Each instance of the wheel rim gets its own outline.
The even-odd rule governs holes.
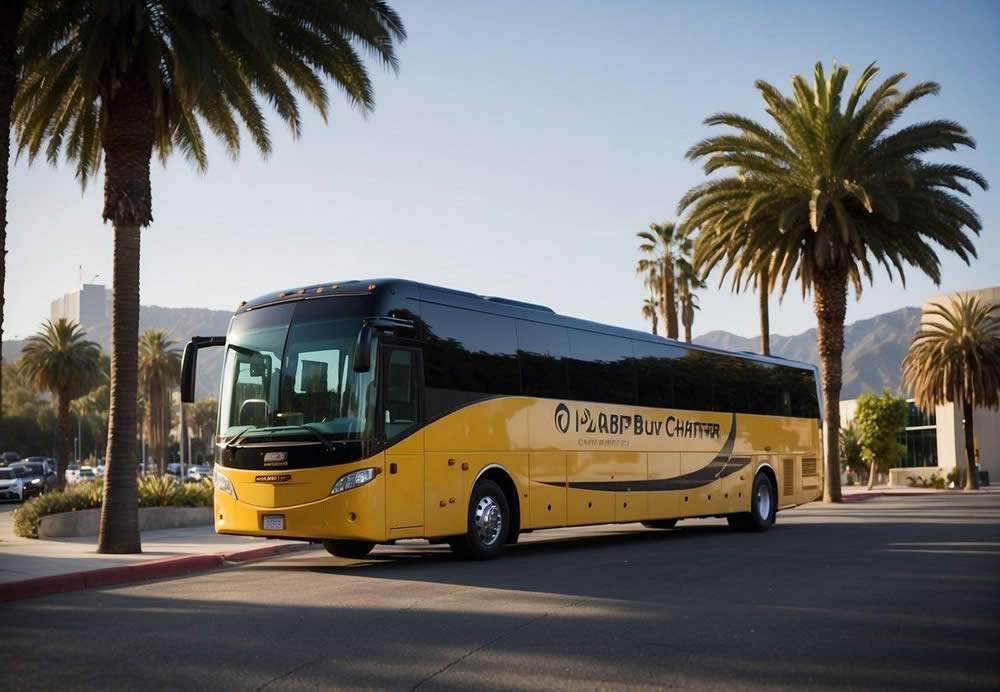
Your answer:
[[[770,520],[771,504],[771,491],[769,483],[765,482],[758,486],[756,499],[757,509],[760,518],[765,521]]]
[[[475,522],[478,539],[486,546],[493,545],[499,539],[503,526],[502,512],[500,506],[492,496],[484,496],[477,505],[475,512]]]

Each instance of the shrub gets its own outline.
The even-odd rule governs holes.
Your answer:
[[[99,508],[102,504],[103,494],[103,480],[68,487],[65,491],[48,493],[33,498],[24,502],[14,511],[14,531],[16,535],[27,538],[36,538],[41,517],[53,514]],[[204,479],[198,483],[181,483],[169,477],[141,478],[138,483],[138,507],[191,507],[212,505],[214,488],[210,479]]]
[[[943,489],[946,487],[946,480],[940,476],[938,472],[934,472],[931,477],[926,479],[914,476],[909,476],[907,479],[911,487],[917,487]]]

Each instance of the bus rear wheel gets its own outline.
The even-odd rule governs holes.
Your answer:
[[[449,538],[449,544],[453,552],[462,559],[473,560],[484,560],[493,558],[502,553],[505,547],[511,524],[509,507],[506,496],[498,484],[490,480],[481,480],[474,488],[470,498],[467,521],[467,530],[465,534]]]
[[[751,503],[750,512],[727,516],[730,527],[736,530],[761,532],[768,530],[775,520],[777,502],[775,489],[770,480],[764,473],[758,473],[754,480],[751,493]]]
[[[644,527],[654,529],[670,529],[675,527],[679,519],[675,519],[653,520],[641,522]]]
[[[330,539],[322,541],[324,548],[331,554],[338,557],[351,558],[359,558],[364,556],[371,552],[374,547],[374,542],[359,541],[353,540]]]

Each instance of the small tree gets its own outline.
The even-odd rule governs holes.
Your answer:
[[[852,420],[849,424],[840,429],[840,439],[841,467],[842,471],[853,472],[859,476],[867,468],[863,460],[861,438],[857,422]]]
[[[884,389],[881,397],[870,394],[863,395],[858,398],[854,418],[861,440],[861,458],[869,466],[869,490],[873,487],[875,475],[878,471],[889,468],[892,464],[900,460],[906,453],[906,447],[897,441],[897,437],[905,430],[908,410],[907,401],[892,395],[888,389]]]

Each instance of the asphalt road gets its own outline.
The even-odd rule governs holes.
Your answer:
[[[486,563],[457,563],[442,547],[412,544],[378,548],[369,561],[349,561],[314,551],[195,576],[10,603],[0,612],[0,678],[15,688],[67,689],[86,688],[160,689],[471,688],[572,689],[666,687],[745,689],[1000,689],[1000,495],[883,498],[834,507],[815,504],[780,514],[778,524],[767,534],[734,534],[717,520],[690,520],[667,532],[635,526],[535,533],[499,560]]]

